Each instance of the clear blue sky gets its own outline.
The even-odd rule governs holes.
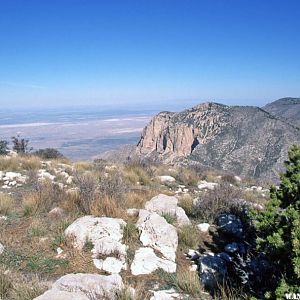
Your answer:
[[[131,104],[160,103],[171,101],[184,103],[207,100],[214,100],[232,103],[260,105],[284,96],[300,96],[300,0],[135,0],[105,0],[0,0],[0,99],[1,107],[25,106],[50,106],[95,104],[100,105],[107,103],[126,105]]]

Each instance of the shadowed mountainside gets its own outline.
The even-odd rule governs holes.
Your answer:
[[[282,118],[292,124],[298,127],[300,127],[300,98],[283,98],[276,101],[270,103],[264,106],[263,109],[268,112],[277,117]]]

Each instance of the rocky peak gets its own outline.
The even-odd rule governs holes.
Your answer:
[[[144,129],[136,150],[139,155],[150,156],[172,163],[184,160],[185,163],[198,163],[205,166],[224,170],[240,175],[259,177],[264,176],[271,177],[276,176],[290,145],[300,141],[300,134],[297,128],[260,108],[249,106],[229,106],[211,102],[207,102],[177,113],[164,112],[157,114]]]

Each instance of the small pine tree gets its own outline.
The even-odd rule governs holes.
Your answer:
[[[18,135],[16,136],[18,137],[13,136],[12,139],[13,146],[13,150],[20,154],[24,154],[30,151],[31,149],[28,148],[28,146],[29,140],[22,138]]]
[[[0,155],[6,155],[8,152],[8,142],[4,140],[0,140]]]
[[[279,188],[272,187],[270,190],[270,199],[267,204],[265,210],[254,214],[255,221],[258,232],[257,244],[258,250],[262,251],[265,255],[277,265],[280,276],[279,282],[276,290],[268,292],[269,298],[283,299],[286,292],[292,293],[300,292],[300,200],[300,146],[293,145],[288,154],[288,161],[285,162],[286,172],[281,175],[281,183]]]

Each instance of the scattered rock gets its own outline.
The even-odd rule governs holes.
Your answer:
[[[49,213],[48,212],[49,216],[54,217],[62,217],[64,214],[65,213],[63,209],[59,207],[57,207],[53,208]]]
[[[174,177],[166,175],[162,176],[158,176],[158,179],[159,177],[161,183],[171,183],[176,181],[176,179]]]
[[[168,300],[183,299],[183,296],[178,293],[175,289],[170,289],[170,290],[152,291],[153,292],[153,296],[149,299],[152,300]]]
[[[167,272],[172,273],[176,272],[176,263],[169,260],[160,258],[156,256],[153,249],[144,247],[137,250],[135,254],[134,259],[131,266],[131,271],[133,275],[149,274],[160,268]]]
[[[208,232],[210,225],[209,223],[201,223],[197,225],[197,228],[202,232]]]
[[[3,244],[1,242],[0,244],[0,255],[3,253],[5,248]]]
[[[203,189],[214,190],[215,188],[218,184],[219,183],[209,182],[208,182],[204,180],[202,182],[201,180],[198,184],[198,189],[202,190]]]
[[[48,179],[52,181],[54,181],[56,177],[56,176],[50,174],[50,173],[43,169],[41,169],[38,171],[38,175],[39,179],[44,180],[44,179]]]
[[[137,216],[139,213],[139,209],[133,208],[129,208],[131,209],[127,209],[127,215],[130,216]]]

